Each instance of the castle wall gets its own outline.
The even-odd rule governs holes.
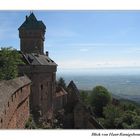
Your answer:
[[[65,105],[66,107],[67,101],[67,95],[68,93],[61,87],[59,91],[56,91],[54,105],[54,110],[57,111],[63,109],[64,109]]]
[[[73,111],[74,115],[74,128],[79,129],[103,129],[103,128],[97,121],[93,116],[88,108],[81,102],[77,102],[77,104],[75,106]]]
[[[103,128],[96,119],[95,119],[93,114],[91,110],[89,109],[91,108],[87,108],[87,107],[81,100],[79,95],[79,91],[73,81],[71,81],[67,88],[68,96],[67,95],[68,99],[67,104],[65,108],[64,121],[64,128],[71,129],[99,129],[103,129]]]
[[[56,67],[47,66],[43,66],[39,65],[40,66],[34,65],[27,65],[19,67],[20,71],[20,73],[25,73],[29,76],[32,81],[31,92],[30,100],[31,104],[31,111],[33,112],[39,110],[40,112],[41,117],[43,117],[45,119],[51,119],[53,114],[54,99],[55,95],[55,83],[56,75],[55,70],[56,72]]]
[[[41,111],[41,116],[49,118],[51,118],[52,113],[53,109],[53,101],[55,90],[54,92],[55,87],[55,83],[53,79],[53,75],[55,74],[51,73],[38,73],[40,74],[35,75],[37,74],[32,74],[31,79],[33,82],[32,86],[31,99],[32,107],[33,109],[39,106],[39,107]]]
[[[22,86],[18,86],[15,88],[15,81],[10,80],[12,81],[3,84],[1,81],[0,86],[1,93],[2,95],[3,88],[3,87],[9,91],[9,93],[7,92],[5,93],[3,92],[7,98],[2,99],[4,100],[0,107],[0,128],[3,129],[16,129],[18,128],[23,129],[27,120],[28,120],[29,116],[29,101],[30,89],[30,85],[31,81],[28,81],[28,82],[24,84],[22,80]],[[15,89],[13,91],[12,88],[13,85]],[[18,83],[20,81],[17,81],[17,85]],[[8,96],[5,94],[8,93]]]

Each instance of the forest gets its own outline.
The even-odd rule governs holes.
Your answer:
[[[85,91],[81,90],[80,93],[81,100],[88,106],[91,107],[91,108],[94,113],[94,115],[101,125],[106,129],[139,129],[140,127],[140,108],[139,104],[128,100],[122,99],[115,99],[109,91],[104,87],[99,85],[99,86],[94,87],[92,91]]]

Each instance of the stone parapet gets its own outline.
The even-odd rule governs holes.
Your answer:
[[[22,76],[12,80],[5,81],[1,81],[0,84],[0,97],[1,95],[0,104],[0,128],[3,129],[14,129],[19,128],[23,129],[26,122],[28,118],[30,113],[29,108],[29,103],[30,87],[31,83],[30,79],[26,76]]]

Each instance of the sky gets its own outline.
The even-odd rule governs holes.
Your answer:
[[[64,72],[90,73],[95,72],[124,72],[131,73],[140,72],[140,11],[33,11],[38,20],[42,20],[47,28],[45,36],[44,49],[45,51],[49,51],[49,55],[58,65],[58,71],[63,73]],[[30,11],[0,11],[0,47],[7,47],[11,46],[19,50],[20,48],[20,41],[18,35],[18,28],[25,20],[25,16],[30,14]]]

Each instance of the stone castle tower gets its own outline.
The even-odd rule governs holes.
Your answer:
[[[38,53],[43,54],[44,52],[44,39],[46,38],[44,38],[46,27],[42,21],[38,21],[32,12],[29,17],[27,16],[26,15],[26,19],[24,23],[20,26],[19,30],[20,44],[20,48],[23,53]]]
[[[38,111],[40,115],[40,116],[45,119],[50,119],[52,118],[54,103],[55,91],[56,75],[57,65],[53,60],[49,58],[48,53],[44,56],[44,38],[46,27],[42,21],[38,21],[33,13],[32,13],[28,16],[30,17],[26,16],[26,19],[23,24],[19,27],[20,47],[22,56],[25,63],[25,65],[20,65],[19,68],[20,74],[23,75],[25,74],[31,79],[32,83],[31,90],[30,103],[31,111],[36,115]]]

